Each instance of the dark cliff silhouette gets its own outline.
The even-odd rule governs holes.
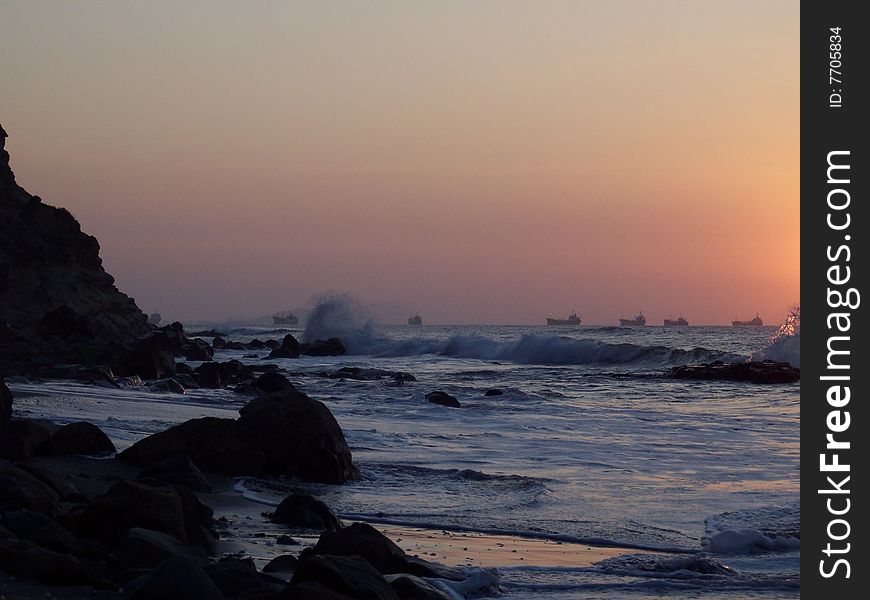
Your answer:
[[[83,346],[92,346],[114,342],[125,343],[135,340],[150,331],[146,316],[131,298],[119,291],[114,284],[114,278],[103,269],[97,239],[82,232],[79,224],[67,210],[47,205],[17,184],[5,145],[7,133],[0,125],[0,373],[20,370],[15,367],[30,362],[75,361]]]

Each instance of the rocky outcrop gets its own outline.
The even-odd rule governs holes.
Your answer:
[[[118,290],[111,275],[104,270],[99,253],[99,244],[95,238],[82,232],[79,223],[67,210],[47,205],[18,185],[9,164],[9,155],[5,148],[6,133],[0,126],[0,371],[14,372],[24,370],[29,360],[36,358],[56,358],[55,362],[79,362],[82,357],[90,358],[94,348],[81,348],[85,342],[133,342],[150,330],[146,317],[132,299]]]
[[[769,384],[796,382],[800,380],[800,370],[787,363],[768,361],[753,361],[742,363],[726,363],[718,361],[713,363],[696,365],[679,366],[671,368],[670,375],[678,379],[707,380],[722,380]]]
[[[115,446],[108,436],[96,426],[87,422],[75,422],[62,427],[52,434],[37,450],[39,454],[56,456],[65,455],[94,455],[115,453]]]

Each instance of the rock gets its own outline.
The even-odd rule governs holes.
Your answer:
[[[38,454],[55,456],[72,455],[95,455],[111,453],[115,453],[116,449],[114,445],[107,435],[94,425],[86,422],[77,422],[63,426],[52,434],[50,438],[37,449]]]
[[[4,511],[0,520],[5,528],[19,538],[28,540],[44,548],[65,554],[80,554],[81,545],[75,535],[50,517],[42,513],[26,509],[16,511]]]
[[[7,386],[4,379],[0,376],[0,435],[2,435],[2,431],[4,430],[11,420],[13,399],[11,392]]]
[[[273,559],[263,567],[262,571],[265,573],[291,573],[295,571],[299,561],[294,555],[288,554],[284,554]]]
[[[291,494],[280,503],[270,518],[274,522],[302,529],[310,529],[320,531],[334,531],[339,529],[344,525],[326,504],[310,496],[301,494]]]
[[[670,375],[678,379],[709,380],[725,380],[758,383],[792,383],[800,380],[800,370],[787,363],[771,361],[755,361],[740,363],[724,363],[720,361],[706,364],[679,366],[670,368]]]
[[[143,439],[120,454],[120,458],[141,466],[148,466],[172,456],[188,455],[199,468],[207,471],[229,475],[285,475],[315,482],[339,483],[359,477],[340,427],[325,405],[291,388],[256,398],[240,410],[241,417],[237,420],[209,418],[195,419]]]
[[[426,394],[426,398],[429,402],[449,407],[460,408],[461,406],[460,402],[454,397],[442,391],[434,391]]]
[[[0,438],[0,458],[5,458],[13,460],[28,460],[34,456],[38,448],[50,438],[52,430],[48,425],[38,421],[19,419],[12,419],[7,425]]]
[[[127,587],[127,600],[158,600],[166,598],[183,598],[187,600],[223,600],[225,596],[214,582],[198,564],[188,557],[177,554],[163,561],[151,574],[133,581]]]
[[[211,486],[203,474],[193,461],[186,455],[175,455],[158,462],[140,471],[140,477],[156,479],[167,484],[181,485],[195,492],[212,492]]]
[[[301,560],[291,580],[291,587],[305,583],[316,583],[332,591],[361,600],[398,600],[398,597],[382,575],[363,558],[352,556],[335,556],[317,555]]]
[[[318,340],[308,343],[302,344],[300,347],[301,354],[312,356],[338,356],[346,354],[346,349],[342,342],[337,338],[330,338],[326,340]]]
[[[5,571],[18,578],[34,580],[45,584],[57,586],[86,586],[99,589],[114,589],[114,586],[97,575],[73,557],[41,547],[29,541],[0,539],[0,564]]]
[[[60,499],[59,495],[45,483],[33,475],[19,468],[0,464],[0,507],[7,510],[29,509],[53,517],[57,512],[57,506]]]
[[[283,339],[280,346],[272,349],[269,355],[269,358],[298,358],[300,355],[301,348],[300,344],[293,335],[287,334]]]
[[[154,382],[147,386],[148,391],[164,393],[185,394],[186,392],[185,386],[179,382],[177,378],[169,378]]]
[[[400,600],[452,600],[452,597],[434,587],[421,578],[412,575],[402,574],[389,574],[384,577],[396,593]]]
[[[261,575],[257,570],[252,559],[241,560],[237,559],[226,559],[204,566],[203,569],[225,596],[233,598],[259,594],[276,590],[283,586],[284,582],[267,575]]]
[[[326,377],[334,379],[347,379],[363,381],[372,381],[384,378],[390,378],[397,382],[416,381],[415,377],[408,373],[391,371],[374,368],[348,367],[342,367],[326,375]]]
[[[121,347],[114,360],[113,370],[122,375],[137,375],[148,380],[162,379],[175,374],[175,361],[172,354],[163,348],[164,344],[159,342],[159,338],[153,336],[136,343],[130,347]]]
[[[187,455],[199,468],[209,472],[232,476],[241,475],[256,475],[260,473],[266,458],[264,453],[252,447],[237,437],[235,420],[206,417],[191,420],[156,434],[146,437],[118,455],[120,459],[126,460],[140,466],[149,466],[174,456]]]
[[[211,361],[213,358],[213,350],[207,343],[202,340],[194,339],[187,345],[185,361]]]
[[[227,343],[222,336],[216,334],[213,338],[212,343],[212,347],[216,350],[225,348]]]
[[[91,537],[114,547],[118,546],[127,530],[137,527],[154,530],[169,535],[183,544],[187,544],[187,538],[182,500],[173,488],[158,488],[131,481],[122,481],[115,484],[106,492],[93,500],[76,519],[75,528],[81,534]]]
[[[60,499],[65,499],[79,496],[79,492],[68,476],[60,473],[49,468],[29,463],[20,463],[15,466],[21,470],[25,471],[46,485],[58,495]]]
[[[348,556],[357,555],[365,559],[381,573],[406,573],[407,561],[405,552],[397,545],[375,528],[368,524],[358,522],[333,532],[323,532],[314,548],[303,550],[302,558],[311,555],[329,555]]]
[[[407,556],[403,550],[378,530],[366,523],[355,523],[338,531],[322,533],[316,545],[302,552],[302,558],[312,555],[335,555],[346,556],[357,555],[364,558],[382,574],[393,573],[405,573],[423,577],[437,577],[456,580],[464,580],[464,574],[458,570],[431,563],[414,557]]]
[[[188,543],[202,547],[208,555],[214,554],[217,544],[217,540],[211,528],[214,522],[212,509],[203,503],[196,494],[186,487],[177,485],[171,486],[181,500],[184,526]]]
[[[187,347],[191,342],[185,333],[182,324],[177,321],[160,328],[150,334],[147,339],[155,347],[170,354],[175,357],[184,355]]]
[[[500,396],[504,394],[503,390],[495,388],[492,388],[485,391],[484,395],[485,397]]]
[[[268,347],[264,341],[254,338],[248,342],[244,345],[245,349],[264,349]]]
[[[292,383],[284,376],[276,372],[266,372],[259,376],[251,385],[257,392],[267,394],[275,392],[293,390],[295,389]]]
[[[293,545],[297,546],[302,544],[299,541],[287,535],[280,535],[276,538],[275,543],[277,545]]]
[[[64,305],[47,312],[40,321],[37,328],[40,335],[45,338],[58,337],[67,340],[75,338],[93,339],[94,335],[89,320],[68,306]]]
[[[285,390],[256,398],[250,402],[239,411],[241,416],[237,423],[237,436],[267,457],[260,474],[276,476],[284,475],[318,483],[340,483],[357,478],[360,474],[352,462],[351,455],[340,426],[325,405],[296,390]]]
[[[197,383],[200,387],[214,389],[220,389],[226,386],[221,371],[221,367],[219,363],[210,362],[206,362],[195,369]]]
[[[158,531],[137,527],[133,527],[124,532],[119,544],[118,557],[122,565],[129,569],[146,568],[152,568],[174,555],[184,553],[184,548],[178,540],[171,536]]]

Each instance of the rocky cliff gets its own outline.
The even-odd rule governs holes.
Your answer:
[[[114,284],[114,278],[103,269],[97,239],[81,231],[80,225],[67,210],[47,205],[18,185],[9,164],[9,155],[5,148],[6,132],[0,125],[0,373],[15,371],[15,367],[39,356],[56,360],[75,360],[74,354],[84,345],[111,342],[127,343],[139,338],[150,330],[146,317],[131,298],[120,292]]]

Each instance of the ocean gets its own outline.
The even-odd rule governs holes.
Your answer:
[[[403,326],[337,323],[313,314],[307,328],[240,327],[227,332],[230,340],[339,335],[347,342],[347,356],[269,360],[265,351],[217,351],[215,359],[275,364],[304,392],[326,404],[340,423],[363,477],[360,481],[338,486],[242,478],[235,485],[247,497],[274,506],[290,491],[316,494],[344,519],[452,531],[483,532],[654,551],[615,558],[591,567],[524,565],[498,569],[505,598],[797,598],[799,594],[799,384],[773,385],[671,379],[665,372],[671,366],[703,362],[744,360],[763,349],[779,359],[769,341],[777,328],[689,327]],[[121,450],[143,436],[201,415],[232,416],[249,398],[227,390],[191,390],[183,396],[61,382],[30,383],[12,381],[17,411],[62,422],[89,420],[108,432]],[[326,377],[343,366],[409,373],[416,379],[399,386],[392,377],[358,380]],[[428,402],[424,395],[438,389],[457,397],[463,407],[449,408]],[[796,343],[786,349],[797,363]]]

